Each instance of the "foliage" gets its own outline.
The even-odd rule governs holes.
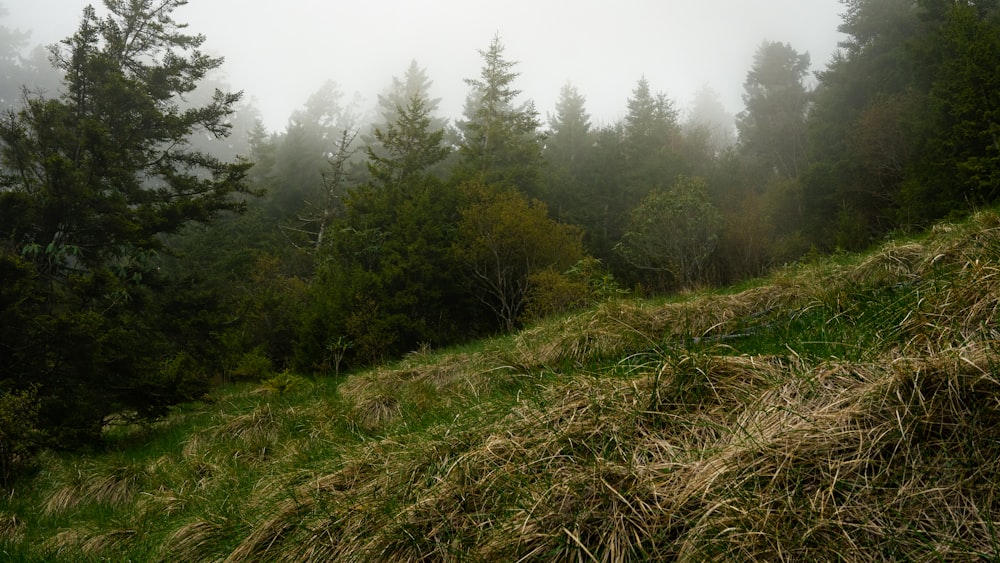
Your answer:
[[[461,159],[458,172],[460,178],[513,188],[537,198],[541,191],[540,178],[542,143],[544,136],[538,131],[540,124],[533,102],[516,103],[521,92],[511,86],[519,74],[512,69],[517,63],[504,58],[504,46],[499,36],[495,36],[486,50],[479,52],[484,62],[479,79],[465,79],[470,89],[464,111],[465,120],[458,124],[462,134],[459,152]]]
[[[20,391],[0,390],[0,485],[7,485],[12,483],[14,479],[22,475],[33,463],[35,454],[42,444],[42,432],[39,427],[39,403],[36,387]]]
[[[236,380],[249,381],[261,381],[267,379],[273,372],[273,365],[271,360],[264,352],[260,346],[258,346],[243,354],[238,361],[237,365],[232,371],[232,375]]]
[[[465,186],[467,204],[463,206],[454,249],[476,289],[477,298],[493,312],[502,329],[512,330],[530,298],[530,276],[546,270],[564,271],[584,257],[580,228],[557,223],[549,218],[546,206],[540,201],[530,201],[512,190],[480,185]]]
[[[368,146],[368,181],[346,194],[343,216],[333,223],[333,236],[327,238],[318,256],[318,277],[312,289],[317,306],[309,314],[314,315],[300,341],[300,357],[333,360],[335,372],[345,359],[368,365],[407,352],[423,342],[440,343],[455,338],[455,316],[461,304],[449,253],[457,202],[449,187],[434,177],[430,170],[451,152],[443,143],[443,130],[432,130],[432,118],[427,99],[417,95],[398,108],[396,121],[374,131],[375,145]],[[333,351],[326,348],[340,338],[350,342],[351,347]]]
[[[806,156],[806,117],[810,94],[803,83],[811,61],[808,53],[800,54],[787,44],[764,41],[755,53],[753,66],[748,73],[744,86],[745,92],[743,98],[746,109],[736,118],[741,150],[758,161],[763,170],[769,172],[773,171],[787,178],[797,178],[804,165]]]
[[[528,275],[528,282],[529,286],[527,299],[523,311],[519,320],[524,324],[540,321],[552,316],[566,313],[581,308],[590,302],[590,288],[583,280],[575,280],[563,273],[548,269]]]
[[[291,373],[286,370],[267,379],[262,382],[262,389],[280,395],[284,395],[309,389],[311,385],[308,380],[300,376]]]
[[[722,217],[709,200],[706,184],[702,178],[681,178],[677,180],[669,190],[652,192],[630,213],[628,229],[617,249],[630,263],[639,268],[670,274],[674,281],[684,287],[688,287],[704,279],[707,261],[717,246]]]
[[[920,158],[913,181],[906,183],[902,195],[903,213],[921,223],[944,216],[955,207],[987,205],[1000,197],[1000,119],[1000,73],[995,62],[1000,56],[1000,16],[977,4],[958,2],[944,10],[940,22],[925,41],[933,61],[925,72],[931,76],[921,135]]]
[[[229,131],[228,119],[241,95],[216,91],[209,104],[182,109],[180,102],[220,61],[197,50],[205,38],[184,34],[170,16],[181,0],[108,2],[109,15],[100,18],[88,7],[77,32],[52,49],[52,60],[64,74],[62,96],[52,100],[33,94],[19,111],[8,110],[0,122],[0,207],[3,219],[4,276],[20,290],[5,297],[3,318],[18,322],[2,350],[3,378],[17,389],[37,384],[42,425],[58,445],[75,445],[98,437],[106,417],[123,411],[145,416],[160,415],[169,404],[191,398],[205,382],[192,383],[188,375],[161,369],[166,358],[177,357],[178,348],[200,340],[210,345],[207,332],[196,334],[178,328],[194,328],[202,319],[176,318],[193,295],[158,270],[165,234],[175,233],[191,221],[208,222],[223,212],[241,210],[248,163],[228,163],[189,147],[187,139],[195,132],[223,138]],[[209,355],[203,346],[190,352],[202,359]]]
[[[717,91],[704,84],[696,93],[683,128],[689,134],[693,133],[704,135],[706,139],[706,144],[713,153],[717,155],[732,147],[736,141],[736,134],[734,117],[724,106]]]
[[[110,449],[89,456],[49,455],[41,471],[0,497],[0,550],[28,560],[252,561],[327,560],[609,560],[620,561],[791,560],[995,560],[998,484],[990,469],[1000,462],[996,378],[1000,243],[1000,214],[991,209],[961,224],[943,224],[921,238],[891,242],[866,255],[843,254],[783,269],[750,285],[651,301],[618,299],[535,324],[523,332],[454,349],[411,354],[394,363],[277,395],[244,386],[220,390],[215,404],[187,405],[154,426],[135,427]]]

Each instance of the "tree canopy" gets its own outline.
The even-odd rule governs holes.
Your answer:
[[[221,213],[242,210],[247,162],[226,163],[209,154],[190,149],[188,137],[197,130],[222,138],[230,131],[227,121],[241,94],[217,91],[208,105],[182,109],[180,99],[223,62],[198,51],[204,37],[186,34],[170,15],[183,1],[107,0],[105,18],[88,7],[76,33],[52,49],[52,59],[65,76],[60,98],[29,97],[21,110],[8,110],[0,121],[0,222],[2,230],[3,315],[7,332],[0,350],[4,384],[16,388],[39,387],[43,414],[54,428],[97,435],[109,416],[125,413],[153,414],[173,402],[188,398],[205,384],[184,362],[199,351],[183,346],[182,319],[163,314],[172,307],[182,307],[183,291],[161,294],[168,282],[157,273],[165,234],[175,233],[191,222],[209,222]]]

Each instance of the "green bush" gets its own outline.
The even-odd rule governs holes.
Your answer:
[[[28,390],[4,392],[0,392],[0,483],[8,484],[30,467],[40,444],[42,434],[38,428],[38,419],[39,405],[34,388]]]
[[[232,373],[233,377],[238,380],[251,381],[263,381],[273,374],[273,366],[271,360],[264,351],[262,347],[258,346],[243,354]]]
[[[263,382],[263,389],[280,395],[284,395],[288,393],[292,393],[308,389],[312,385],[308,380],[300,376],[290,373],[287,370],[268,379]]]
[[[567,312],[583,307],[589,302],[591,295],[590,288],[586,281],[570,279],[571,277],[552,270],[545,270],[528,275],[529,290],[527,303],[521,317],[521,322],[529,322],[543,319],[548,316]]]

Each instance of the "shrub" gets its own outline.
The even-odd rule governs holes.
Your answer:
[[[27,390],[6,392],[0,392],[0,483],[6,484],[12,481],[30,467],[40,444],[42,434],[38,427],[38,418],[39,406],[35,389],[31,388]]]
[[[271,360],[264,351],[262,347],[258,346],[243,354],[232,373],[233,377],[238,380],[255,381],[262,381],[272,374],[273,368]]]
[[[539,320],[551,315],[568,312],[586,305],[590,299],[591,289],[585,281],[571,279],[570,277],[552,270],[545,270],[531,274],[528,278],[529,286],[528,301],[520,319],[525,322]]]

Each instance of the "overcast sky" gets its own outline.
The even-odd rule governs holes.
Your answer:
[[[666,93],[681,109],[689,104],[694,93],[705,83],[720,93],[729,112],[742,111],[742,85],[757,47],[764,40],[787,42],[799,52],[810,52],[813,71],[824,69],[842,37],[837,31],[843,7],[838,0],[516,0],[484,2],[477,0],[360,0],[356,2],[301,0],[192,0],[174,13],[176,21],[190,23],[189,31],[206,35],[205,50],[226,57],[225,72],[234,89],[242,89],[263,114],[269,129],[283,130],[291,113],[328,79],[334,80],[348,96],[358,92],[370,107],[395,76],[402,76],[412,58],[428,71],[444,117],[459,117],[467,89],[463,78],[477,78],[483,62],[477,50],[486,49],[495,33],[501,36],[509,60],[519,61],[516,87],[524,91],[523,99],[532,99],[543,117],[552,112],[561,87],[571,81],[587,99],[587,108],[596,123],[610,123],[621,118],[637,81],[645,75],[654,91]],[[50,44],[74,33],[85,5],[102,6],[99,0],[0,0],[10,14],[0,25],[32,32],[31,44]]]

